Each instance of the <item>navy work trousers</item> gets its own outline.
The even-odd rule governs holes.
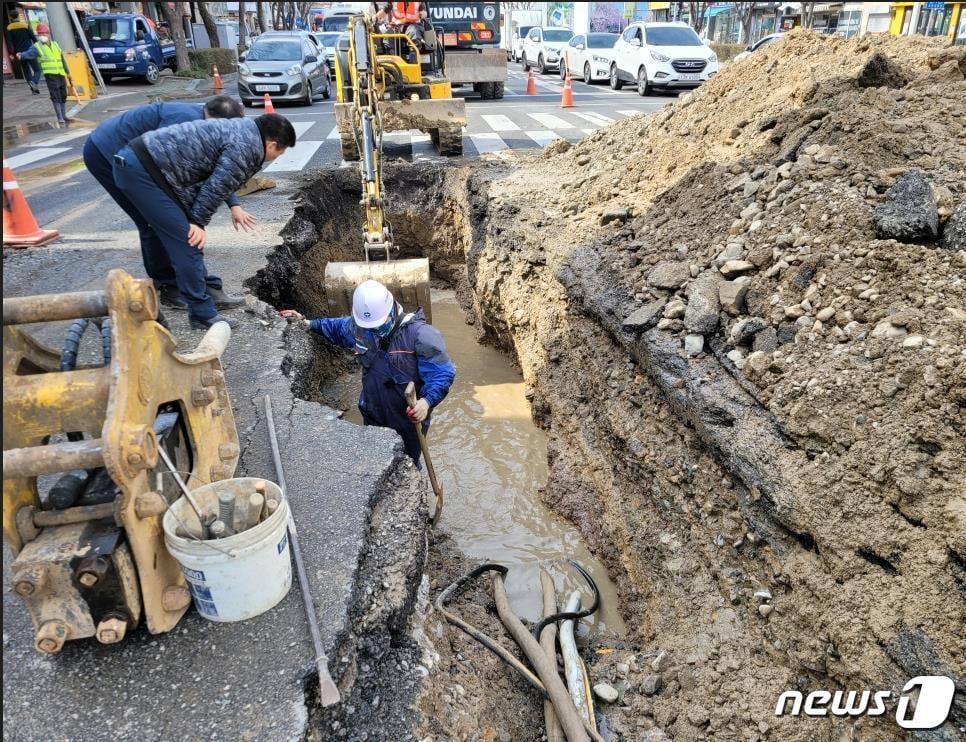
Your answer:
[[[189,314],[193,317],[204,320],[210,319],[217,314],[212,298],[207,293],[207,274],[203,252],[187,242],[189,223],[184,212],[154,181],[130,149],[125,147],[114,159],[113,170],[113,181],[119,191],[140,214],[158,239],[174,271],[177,286],[188,305]]]

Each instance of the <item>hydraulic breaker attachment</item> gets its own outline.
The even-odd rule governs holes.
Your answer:
[[[35,648],[44,653],[58,652],[66,641],[94,636],[104,644],[119,642],[144,616],[150,633],[166,632],[176,625],[190,603],[179,566],[166,550],[160,518],[179,492],[158,464],[158,447],[163,446],[184,477],[199,485],[233,476],[239,455],[239,444],[220,360],[231,333],[226,323],[215,324],[192,353],[178,353],[171,333],[158,322],[158,298],[150,281],[135,279],[120,269],[108,273],[106,290],[3,299],[3,531],[15,560],[12,566],[14,590],[24,601],[35,625]],[[73,344],[63,355],[43,345],[22,329],[21,325],[90,318],[110,336],[108,365],[76,365],[78,339],[86,323],[67,337]]]

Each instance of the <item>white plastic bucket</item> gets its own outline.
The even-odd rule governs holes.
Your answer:
[[[290,589],[292,581],[291,560],[287,533],[288,505],[283,499],[277,510],[262,523],[230,537],[208,541],[180,538],[176,533],[179,518],[191,528],[197,528],[198,520],[190,504],[183,496],[170,507],[162,519],[167,549],[179,563],[200,614],[211,621],[220,622],[241,621],[261,614],[278,604]],[[237,497],[254,494],[256,482],[266,482],[266,496],[281,500],[281,490],[274,482],[256,478],[237,478],[210,483],[193,490],[192,494],[203,512],[216,513],[218,494],[227,490]]]

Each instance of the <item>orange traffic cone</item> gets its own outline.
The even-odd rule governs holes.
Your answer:
[[[527,84],[525,94],[528,95],[537,95],[537,90],[536,83],[533,72],[531,67],[528,72]]]
[[[213,73],[212,71],[213,79],[213,90],[216,92],[222,92],[224,88],[222,80],[216,65],[212,65]]]
[[[560,106],[562,108],[567,108],[574,107],[574,102],[572,88],[572,82],[570,74],[569,64],[568,63],[565,73],[565,77]]]
[[[3,159],[3,246],[19,248],[45,245],[60,237],[58,230],[44,230],[39,227],[15,179],[6,159]]]
[[[275,108],[268,93],[264,93],[264,101],[265,113],[275,113]]]

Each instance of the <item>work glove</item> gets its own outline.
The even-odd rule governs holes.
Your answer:
[[[310,325],[310,321],[297,311],[288,309],[283,309],[278,312],[279,314],[287,319],[291,322],[296,324],[305,330],[308,330]]]
[[[421,423],[425,421],[428,416],[430,410],[430,406],[428,402],[425,398],[419,398],[412,407],[407,407],[407,414],[413,423]]]

